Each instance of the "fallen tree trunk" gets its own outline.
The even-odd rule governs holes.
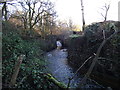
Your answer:
[[[43,73],[44,77],[57,86],[61,89],[67,89],[67,86],[64,84],[58,81],[51,75],[47,73],[48,74],[44,74]]]

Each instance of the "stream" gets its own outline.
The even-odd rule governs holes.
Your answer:
[[[48,67],[51,74],[59,81],[65,84],[66,85],[67,85],[70,77],[74,76],[74,73],[72,68],[68,65],[67,58],[68,53],[67,53],[66,49],[61,49],[63,50],[54,50],[50,52],[47,53],[46,56],[48,63],[47,67]],[[70,87],[74,88],[78,87],[79,83],[80,83],[81,79],[77,74],[71,81]],[[90,81],[87,81],[87,84],[81,88],[103,88],[102,86],[94,83]]]

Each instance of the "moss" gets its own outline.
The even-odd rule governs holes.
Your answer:
[[[55,79],[51,74],[47,74],[45,75],[44,75],[47,79],[56,85],[60,88],[64,88],[63,89],[68,87],[64,84]]]
[[[68,37],[72,38],[76,38],[82,36],[80,35],[71,35]]]

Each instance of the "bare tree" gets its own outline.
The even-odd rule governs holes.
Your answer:
[[[0,1],[0,5],[4,5],[2,7],[2,17],[6,20],[8,19],[7,15],[8,17],[8,9],[7,8],[9,5],[14,6],[14,3],[9,3],[15,0],[4,0],[6,1],[2,0],[4,1]]]
[[[85,28],[85,22],[84,15],[84,11],[83,0],[81,0],[81,6],[82,16],[82,20],[83,24],[82,28],[83,32]]]
[[[104,15],[102,12],[101,14],[104,19],[105,22],[107,19],[108,12],[110,7],[110,4],[107,5],[105,2],[105,6],[102,7],[104,8],[100,8],[105,11]]]
[[[70,18],[68,23],[69,25],[69,29],[72,30],[73,30],[73,22]]]
[[[40,30],[41,30],[45,29],[41,27],[45,27],[44,26],[46,22],[47,24],[50,19],[47,18],[54,17],[56,13],[54,10],[54,4],[53,6],[52,2],[48,1],[34,0],[24,0],[19,2],[22,8],[23,9],[21,14],[17,16],[21,16],[21,18],[24,23],[24,28],[29,30],[33,30],[36,25],[39,25]]]
[[[55,20],[54,22],[55,16],[55,12],[54,14],[52,13],[51,15],[51,11],[47,11],[43,13],[45,14],[43,15],[42,16],[42,21],[40,21],[40,24],[42,24],[38,27],[42,27],[41,30],[44,34],[48,35],[49,34],[53,34],[52,30],[55,25]],[[53,12],[53,11],[52,10],[52,12]]]
[[[13,18],[19,19],[22,23],[23,24],[19,26],[22,26],[24,28],[25,34],[31,34],[29,33],[34,31],[32,30],[38,30],[36,31],[40,33],[38,34],[42,34],[47,30],[52,33],[50,29],[52,26],[54,22],[54,20],[56,16],[56,11],[54,9],[54,5],[51,1],[47,0],[46,1],[38,0],[23,0],[19,1],[17,5],[18,5],[17,7],[21,7],[22,10],[19,10],[19,8],[18,9],[15,13],[11,15],[11,18],[15,19]]]

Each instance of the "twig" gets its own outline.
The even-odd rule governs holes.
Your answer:
[[[108,61],[114,62],[116,62],[107,58],[101,57],[97,58],[100,59],[104,59]]]
[[[26,76],[22,78],[22,79],[17,85],[18,87],[21,83],[22,85],[22,82],[28,77]]]
[[[71,78],[67,78],[69,79],[67,87],[67,90],[70,86],[70,84],[72,79]]]
[[[87,60],[86,58],[86,60],[77,70],[74,75],[71,79],[73,79],[78,72],[86,63],[87,61],[88,63],[88,59],[89,60],[95,55],[90,56]]]
[[[103,87],[103,86],[99,84],[99,83],[94,80],[90,78],[89,79],[89,80],[102,87]]]
[[[103,29],[103,38],[105,39],[106,38],[105,35],[105,31]]]
[[[67,88],[69,88],[71,81],[76,75],[81,68],[86,64],[87,61],[88,63],[88,59],[89,60],[94,56],[95,56],[95,52],[94,55],[90,56],[89,58],[85,60],[85,61],[77,70],[74,75],[75,76],[70,77],[72,78],[67,78],[69,79],[68,83]]]

